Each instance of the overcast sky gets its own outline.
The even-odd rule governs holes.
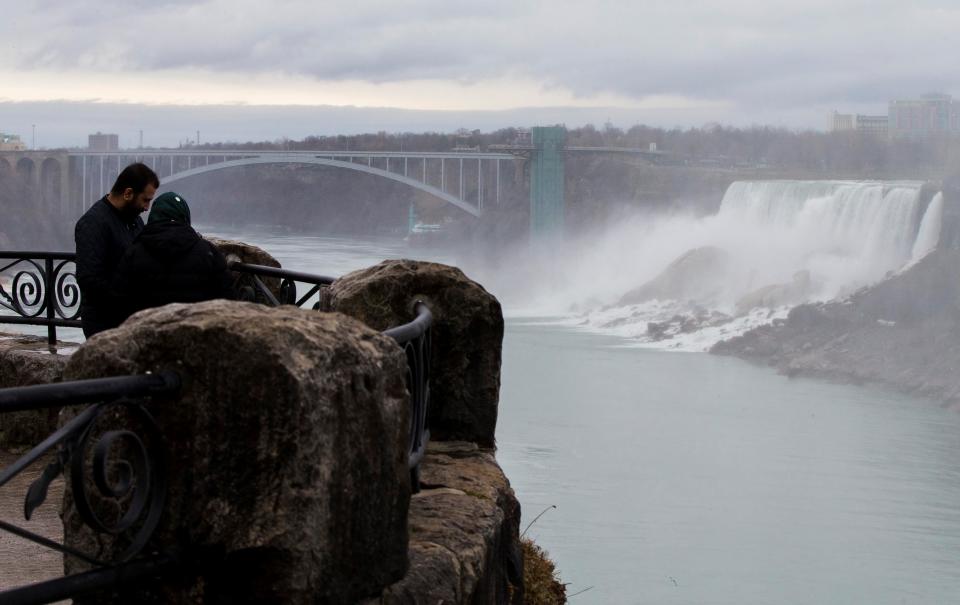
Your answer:
[[[960,3],[955,0],[807,0],[803,2],[760,0],[662,0],[567,2],[481,1],[466,3],[448,0],[321,2],[314,0],[74,0],[35,0],[5,4],[0,27],[0,131],[19,133],[30,144],[35,123],[38,147],[84,145],[87,131],[117,132],[125,145],[134,145],[141,129],[148,145],[174,145],[200,131],[203,140],[248,140],[368,131],[446,130],[564,122],[572,126],[609,119],[623,128],[636,123],[687,127],[712,122],[739,125],[760,123],[797,128],[824,128],[831,110],[883,114],[889,100],[938,91],[960,96]]]

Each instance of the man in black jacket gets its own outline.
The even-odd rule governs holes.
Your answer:
[[[123,320],[111,287],[119,261],[126,250],[144,227],[140,214],[148,209],[159,184],[159,179],[153,170],[141,163],[135,163],[126,167],[119,175],[110,192],[91,206],[76,224],[75,232],[77,279],[81,294],[81,317],[84,334],[88,338],[98,332],[115,327]]]
[[[176,193],[169,192],[161,195],[155,200],[147,224],[120,261],[114,286],[124,318],[137,311],[176,302],[187,303],[222,298],[233,299],[232,279],[223,254],[214,246],[199,235],[191,226],[190,211],[185,199]]]

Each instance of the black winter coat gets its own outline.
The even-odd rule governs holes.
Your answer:
[[[188,225],[171,221],[148,224],[126,252],[120,263],[114,285],[114,290],[120,302],[125,318],[137,311],[176,302],[189,303],[221,298],[234,298],[231,277],[223,254]]]
[[[112,206],[105,197],[91,206],[76,224],[75,231],[77,281],[81,292],[81,318],[85,335],[89,337],[98,332],[119,325],[124,318],[111,288],[120,260],[135,238],[145,228],[142,219],[136,215],[126,215]]]

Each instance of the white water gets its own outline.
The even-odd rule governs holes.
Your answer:
[[[943,197],[942,193],[937,193],[931,201],[930,205],[921,222],[917,237],[912,250],[911,258],[911,262],[916,262],[935,248],[938,242],[942,225]]]
[[[764,181],[732,183],[716,215],[704,217],[680,216],[640,218],[620,225],[598,242],[588,241],[567,248],[563,274],[518,278],[514,290],[521,293],[520,315],[555,315],[565,323],[596,332],[630,338],[638,345],[687,350],[706,350],[716,342],[786,315],[790,307],[805,302],[839,299],[866,285],[874,283],[933,249],[937,241],[943,202],[939,194],[923,212],[919,182]],[[670,287],[655,289],[639,299],[620,301],[624,294],[658,277]],[[690,251],[697,251],[682,270],[670,264]],[[658,335],[648,329],[651,322],[667,322]]]

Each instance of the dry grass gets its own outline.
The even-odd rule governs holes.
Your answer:
[[[565,585],[559,581],[558,572],[554,563],[549,557],[548,553],[536,544],[529,538],[522,538],[521,542],[524,561],[524,605],[561,605],[567,603],[566,590]]]

